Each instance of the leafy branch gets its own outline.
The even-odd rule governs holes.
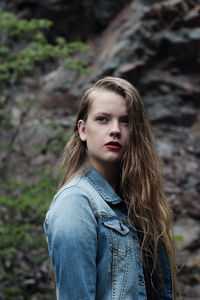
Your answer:
[[[49,43],[45,35],[52,25],[51,21],[44,19],[34,19],[30,20],[23,19],[19,19],[10,12],[5,12],[0,8],[0,87],[4,88],[8,85],[17,83],[28,73],[29,73],[42,63],[51,59],[65,58],[71,57],[76,53],[89,50],[89,47],[81,42],[67,42],[64,37],[57,37],[53,43]],[[80,72],[85,72],[87,68],[87,64],[83,63],[80,69],[80,62],[72,64],[69,67]],[[66,66],[70,63],[67,59]]]

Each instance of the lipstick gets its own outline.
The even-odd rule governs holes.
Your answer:
[[[121,148],[121,144],[120,143],[113,141],[108,142],[105,146],[109,149],[114,150],[120,150]]]

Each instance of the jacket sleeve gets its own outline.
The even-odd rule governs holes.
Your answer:
[[[80,188],[74,186],[64,190],[58,195],[47,214],[44,226],[50,255],[52,262],[56,283],[57,300],[75,300],[79,299],[86,300],[91,300],[95,299],[96,293],[96,264],[97,242],[97,223],[89,202],[88,195],[83,192]]]

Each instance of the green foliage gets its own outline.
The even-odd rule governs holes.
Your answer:
[[[1,273],[0,277],[1,283],[1,288],[3,289],[4,299],[13,299],[14,295],[16,299],[30,299],[30,295],[32,296],[38,292],[38,285],[43,278],[38,277],[39,270],[41,266],[48,257],[46,243],[42,226],[46,213],[57,187],[57,181],[53,178],[47,178],[40,180],[37,184],[31,185],[26,185],[20,182],[17,182],[12,179],[1,185],[1,190],[4,190],[5,196],[0,196],[0,247]],[[43,296],[42,293],[38,299],[49,299],[48,290],[45,290]]]
[[[12,130],[14,129],[14,125],[11,122],[11,114],[9,113],[5,113],[1,111],[0,112],[0,123],[2,128],[8,131]]]
[[[7,179],[11,174],[11,155],[17,155],[19,150],[15,143],[18,133],[30,111],[33,106],[37,105],[38,100],[30,98],[20,101],[17,99],[16,105],[20,112],[19,119],[17,124],[13,122],[12,111],[14,100],[13,98],[2,98],[4,101],[0,101],[0,126],[5,138],[0,142],[0,153],[3,158],[4,163],[1,167],[0,173],[5,174],[7,169],[7,174],[0,186],[1,193],[0,198],[0,262],[1,266],[0,279],[0,296],[7,300],[16,299],[36,299],[45,300],[53,299],[49,292],[51,289],[45,267],[42,266],[48,261],[48,253],[42,225],[43,224],[45,215],[57,186],[57,180],[51,177],[51,169],[40,170],[46,176],[36,184],[28,185],[18,182],[11,178]],[[6,12],[0,9],[0,90],[11,87],[21,81],[25,75],[31,75],[35,69],[43,66],[44,62],[52,62],[62,59],[68,68],[81,72],[88,73],[87,69],[88,63],[85,61],[76,61],[75,56],[76,53],[88,50],[87,46],[80,42],[74,42],[68,43],[64,37],[57,37],[53,43],[48,42],[45,34],[50,28],[52,24],[49,20],[31,19],[33,20],[19,19],[10,12]],[[46,125],[51,132],[49,142],[44,145],[35,145],[44,152],[49,151],[58,156],[70,135],[60,126],[53,123]]]
[[[48,59],[63,58],[71,56],[78,52],[88,50],[89,47],[80,42],[74,42],[68,43],[64,37],[56,37],[54,45],[48,42],[45,36],[45,31],[49,30],[52,24],[51,21],[44,19],[35,19],[29,20],[23,19],[19,19],[10,12],[5,12],[0,9],[0,87],[3,88],[7,85],[19,82],[23,78],[25,74],[29,73],[37,67],[41,63],[50,60]],[[70,67],[81,72],[85,72],[85,64],[83,64],[81,68],[78,63]]]
[[[184,238],[182,236],[178,235],[174,235],[174,240],[176,243],[180,243],[184,242]]]
[[[90,74],[90,70],[87,68],[89,63],[87,62],[89,61],[78,60],[74,60],[76,61],[69,60],[71,61],[66,61],[66,64],[68,68],[72,70],[76,70],[82,73],[88,74],[88,75]]]
[[[0,90],[11,87],[21,81],[25,75],[32,75],[32,72],[38,68],[43,66],[45,61],[46,62],[58,61],[60,59],[71,69],[78,71],[88,73],[87,69],[88,63],[84,61],[78,61],[73,57],[76,53],[88,50],[88,46],[80,42],[72,42],[68,43],[64,37],[57,37],[53,43],[50,43],[45,36],[45,32],[49,30],[52,24],[51,21],[43,19],[31,19],[33,20],[19,19],[10,12],[6,12],[0,9]],[[0,147],[0,152],[3,157],[3,164],[0,169],[0,176],[6,178],[10,176],[11,164],[11,157],[14,152],[16,153],[15,142],[25,119],[31,110],[31,106],[35,105],[37,101],[34,99],[26,99],[20,102],[18,98],[16,105],[20,112],[20,115],[17,120],[13,120],[12,110],[13,108],[13,99],[6,99],[5,101],[0,103],[0,126],[4,135],[7,135],[7,146],[3,140]],[[47,148],[43,151],[51,151],[56,154],[58,153],[62,139],[60,130],[57,138],[52,140],[48,145],[42,146]]]

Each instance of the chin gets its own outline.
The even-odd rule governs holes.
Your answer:
[[[121,160],[121,156],[120,158],[118,157],[119,158],[114,157],[116,158],[110,157],[112,158],[108,158],[107,161],[106,159],[107,163],[119,163]]]

